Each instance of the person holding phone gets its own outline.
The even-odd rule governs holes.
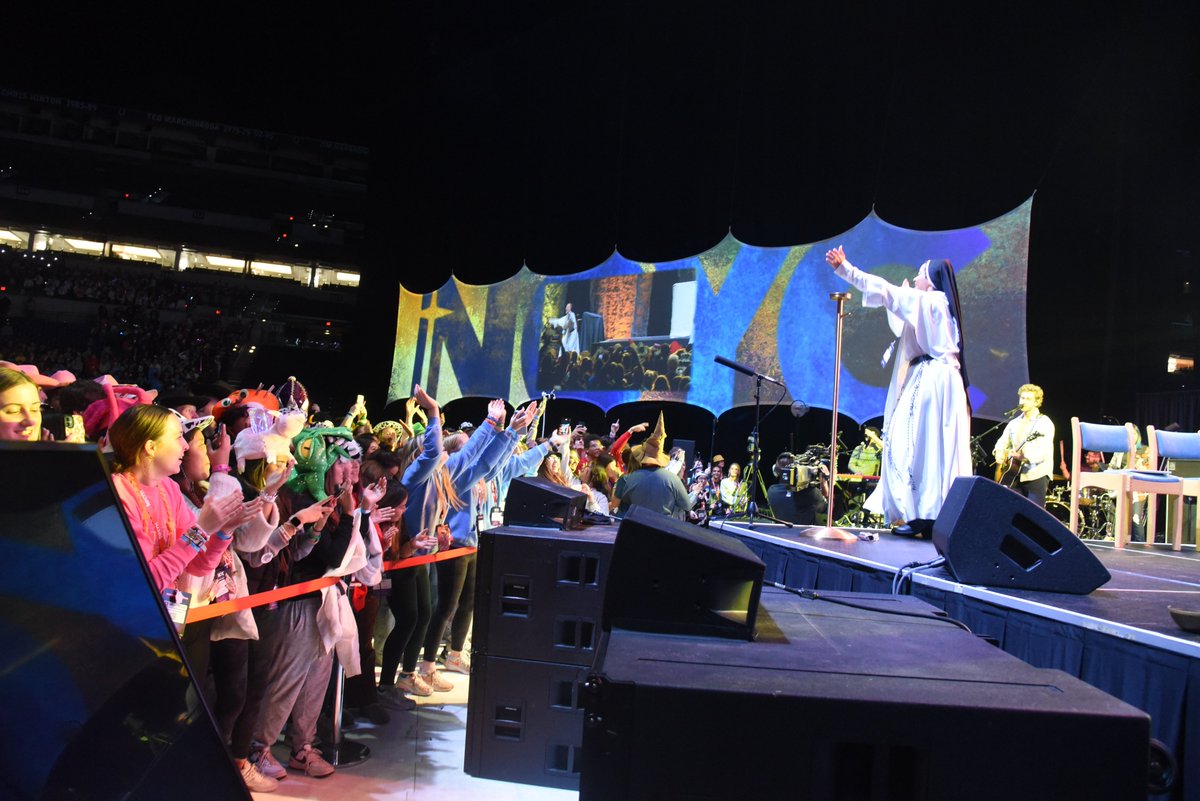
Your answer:
[[[317,620],[323,599],[318,590],[278,602],[277,607],[259,617],[260,643],[254,655],[253,675],[262,677],[262,696],[255,710],[248,710],[256,722],[253,739],[258,746],[251,757],[262,774],[279,780],[287,772],[270,751],[290,716],[289,738],[292,751],[287,766],[314,777],[328,776],[336,770],[313,746],[319,716],[332,669],[332,650],[326,650]],[[314,580],[340,568],[355,536],[359,536],[353,485],[357,475],[357,464],[342,456],[331,465],[325,476],[324,490],[328,497],[319,503],[306,491],[298,492],[283,485],[276,501],[287,528],[293,532],[286,546],[272,559],[278,563],[278,586],[289,586]]]

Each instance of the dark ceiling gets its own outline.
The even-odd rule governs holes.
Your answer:
[[[1168,351],[1196,351],[1190,284],[1196,280],[1200,11],[1195,3],[886,3],[726,2],[494,3],[413,1],[369,11],[347,7],[176,6],[114,22],[108,10],[71,11],[44,28],[44,4],[10,30],[29,32],[2,82],[8,85],[371,146],[374,259],[365,266],[366,340],[382,359],[394,326],[394,281],[425,292],[454,274],[473,283],[501,280],[526,265],[552,275],[590,268],[618,249],[629,258],[652,261],[695,255],[728,233],[756,245],[800,244],[835,236],[874,210],[889,223],[920,229],[960,228],[1003,214],[1034,193],[1028,303],[1031,377],[1047,387],[1047,405],[1060,415],[1132,414],[1134,391],[1180,386],[1162,370]]]

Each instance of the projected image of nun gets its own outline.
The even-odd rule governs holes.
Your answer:
[[[565,308],[565,313],[562,317],[550,319],[548,323],[563,330],[562,341],[563,351],[576,354],[580,352],[578,327],[576,316],[572,309],[572,304],[568,302]]]
[[[895,363],[884,412],[884,440],[880,483],[867,505],[881,510],[897,535],[929,535],[954,478],[972,475],[970,447],[970,409],[966,390],[968,383],[958,292],[953,267],[946,259],[923,262],[911,288],[906,278],[899,287],[852,266],[840,245],[826,253],[826,260],[839,276],[862,292],[864,307],[885,307],[897,337]]]

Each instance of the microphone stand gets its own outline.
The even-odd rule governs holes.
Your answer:
[[[750,438],[752,443],[751,454],[751,468],[745,480],[751,483],[750,497],[747,508],[748,521],[746,526],[753,529],[756,516],[790,528],[794,527],[792,523],[763,512],[759,512],[757,501],[760,477],[759,470],[759,462],[761,450],[759,443],[760,409],[760,399],[763,375],[755,374],[755,424]]]
[[[833,292],[828,296],[837,303],[833,394],[832,407],[832,424],[830,446],[830,480],[827,507],[826,527],[816,529],[813,533],[815,539],[834,539],[844,541],[857,541],[860,537],[850,532],[834,526],[834,507],[836,494],[838,467],[838,416],[843,328],[843,320],[846,315],[844,304],[852,295],[848,292]]]

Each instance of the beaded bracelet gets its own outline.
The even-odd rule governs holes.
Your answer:
[[[211,466],[211,473],[228,473],[232,470],[228,464],[222,464],[218,463]]]
[[[184,541],[198,553],[205,549],[209,536],[198,526],[195,525],[179,536]]]

